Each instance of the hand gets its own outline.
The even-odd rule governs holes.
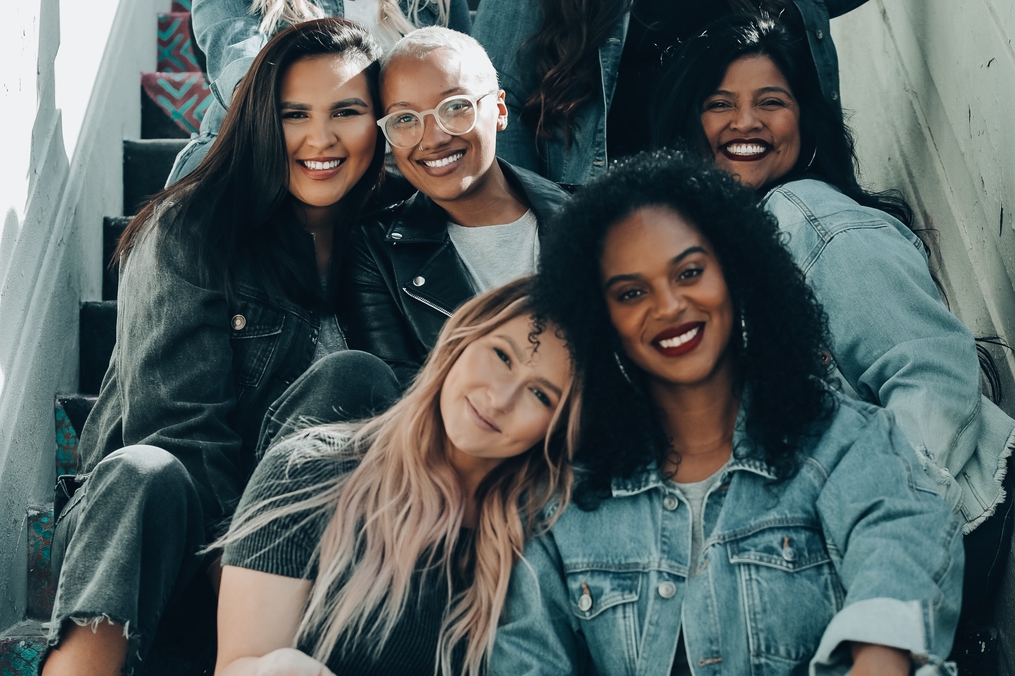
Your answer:
[[[853,642],[852,651],[854,664],[852,670],[849,672],[850,676],[909,676],[912,664],[912,660],[908,652],[882,645]]]
[[[267,654],[259,659],[256,676],[336,676],[326,666],[302,652],[292,648],[282,648]]]

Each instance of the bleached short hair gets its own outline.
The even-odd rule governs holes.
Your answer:
[[[498,87],[497,73],[488,55],[482,45],[472,36],[441,26],[429,26],[414,30],[397,41],[381,58],[381,78],[392,62],[402,58],[424,59],[430,52],[440,49],[445,49],[455,53],[463,64],[467,64],[470,72],[482,81],[487,82],[494,87]]]

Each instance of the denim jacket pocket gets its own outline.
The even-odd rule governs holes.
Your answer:
[[[231,343],[233,351],[234,380],[238,387],[257,387],[277,347],[285,321],[285,312],[244,296],[240,295],[237,302],[230,308]]]
[[[806,663],[817,649],[824,629],[844,602],[844,592],[838,580],[820,529],[799,525],[772,525],[726,540],[727,555],[739,581],[752,649],[752,660],[764,663],[772,659],[779,663],[785,660]]]
[[[639,643],[638,600],[643,573],[639,571],[586,570],[569,570],[567,577],[569,604],[574,615],[580,620],[590,650],[596,653],[597,647],[610,646],[610,650],[594,659],[597,664],[611,666],[602,673],[614,673],[621,674],[634,673],[637,660],[637,647]],[[623,651],[617,650],[616,646],[623,646]]]

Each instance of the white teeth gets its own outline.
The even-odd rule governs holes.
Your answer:
[[[677,347],[688,342],[698,334],[701,328],[700,324],[684,334],[665,340],[659,341],[660,346],[666,349]]]
[[[768,149],[768,145],[753,143],[731,143],[726,145],[726,150],[732,154],[742,156],[749,156],[761,154]]]
[[[333,160],[325,162],[312,161],[308,160],[301,160],[300,163],[312,170],[328,170],[336,168],[342,163],[342,160]]]
[[[422,161],[425,166],[432,168],[436,168],[443,167],[460,160],[463,156],[465,152],[459,152],[439,160],[431,161],[424,160]]]

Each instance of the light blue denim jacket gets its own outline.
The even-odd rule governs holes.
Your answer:
[[[688,561],[691,539],[690,510],[680,488],[653,470],[613,483],[612,495],[591,512],[570,505],[547,534],[531,541],[514,569],[490,664],[490,676],[578,675],[619,676],[661,676],[671,672],[680,630],[684,632],[687,660],[695,676],[801,675],[842,676],[852,664],[846,641],[872,642],[911,652],[918,676],[954,674],[954,665],[942,661],[951,648],[960,605],[963,559],[960,526],[919,466],[908,443],[884,410],[837,394],[838,408],[824,434],[810,442],[797,475],[782,482],[773,482],[774,473],[763,461],[734,458],[706,497],[703,517],[705,541],[698,561]],[[734,450],[745,442],[742,411],[734,433]]]
[[[599,50],[602,88],[598,95],[579,109],[575,117],[573,141],[569,152],[561,136],[548,142],[536,139],[534,126],[522,123],[520,117],[525,102],[538,87],[534,53],[531,48],[521,49],[538,30],[542,21],[541,6],[543,0],[481,0],[472,33],[485,48],[498,72],[500,85],[506,92],[506,102],[509,112],[509,127],[498,136],[498,155],[513,165],[532,170],[558,183],[580,185],[605,172],[608,165],[606,123],[629,22],[629,13],[624,13]],[[829,30],[829,20],[863,5],[868,0],[793,0],[801,14],[823,92],[833,102],[839,99],[838,61]]]
[[[989,517],[1004,498],[1001,484],[1015,440],[1015,422],[981,394],[980,374],[974,338],[967,328],[946,308],[929,273],[923,244],[905,225],[880,210],[864,208],[823,181],[801,179],[773,189],[764,200],[788,238],[786,244],[828,315],[832,343],[830,350],[846,392],[890,410],[947,502],[965,520],[968,533]]]

